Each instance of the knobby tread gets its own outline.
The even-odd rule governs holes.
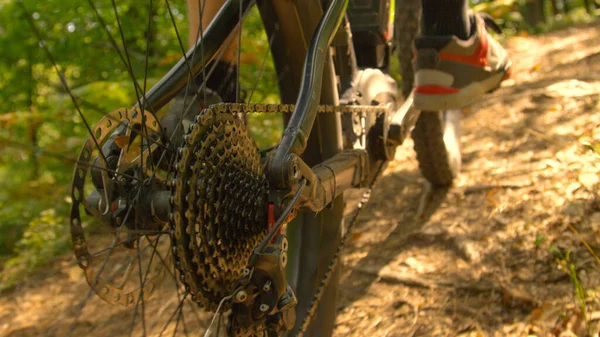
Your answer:
[[[448,151],[444,142],[444,122],[441,112],[422,112],[411,135],[414,142],[414,147],[417,157],[422,175],[434,186],[444,187],[452,185],[453,180],[456,173],[452,170],[451,161]]]

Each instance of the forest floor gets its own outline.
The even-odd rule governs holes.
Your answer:
[[[486,97],[464,112],[461,135],[463,159],[462,171],[453,188],[441,190],[431,188],[420,175],[410,139],[401,147],[376,186],[371,201],[359,219],[344,254],[345,271],[342,280],[335,336],[597,336],[600,317],[600,261],[591,254],[584,242],[597,250],[600,245],[599,157],[600,141],[600,21],[591,24],[562,30],[540,36],[511,38],[506,43],[513,60],[513,77],[501,89]],[[133,310],[106,304],[92,295],[83,310],[79,310],[81,301],[90,291],[70,254],[55,262],[50,268],[23,281],[14,289],[0,295],[0,336],[62,336],[69,326],[74,326],[72,336],[128,336]],[[169,315],[178,304],[176,299],[166,301],[148,300],[143,311],[151,320],[144,326],[149,335],[159,335],[161,329],[154,321]],[[198,318],[185,322],[186,331],[203,331],[210,316],[184,304],[186,314],[192,312]],[[172,287],[161,291],[175,293]],[[71,325],[75,316],[79,323]]]

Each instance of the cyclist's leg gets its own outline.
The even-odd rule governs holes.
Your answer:
[[[200,22],[202,22],[202,31],[205,31],[219,10],[225,2],[225,0],[187,0],[188,8],[189,33],[188,42],[190,48],[196,43],[200,35]],[[234,39],[229,45],[227,49],[221,57],[221,61],[224,61],[230,64],[236,64],[237,60],[237,40]],[[202,20],[200,20],[200,6],[202,6]]]
[[[221,54],[219,59],[205,66],[204,71],[195,78],[170,102],[169,111],[161,120],[161,124],[165,129],[174,144],[179,144],[188,127],[205,106],[221,102],[235,102],[237,86],[236,82],[237,66],[236,68],[237,39],[233,39],[226,50]],[[220,9],[225,0],[187,0],[188,9],[189,31],[188,44],[190,48],[194,45]],[[208,79],[203,89],[199,91],[204,81],[204,74]],[[199,27],[202,22],[202,31]]]
[[[490,36],[486,28],[490,27],[499,32],[499,28],[490,18],[469,12],[467,0],[422,0],[423,12],[423,35],[415,39],[416,58],[414,62],[415,74],[415,106],[422,110],[444,110],[464,107],[483,94],[497,88],[510,72],[510,61],[506,52],[501,45]]]
[[[235,82],[237,70],[236,66],[237,60],[237,39],[233,39],[216,64],[215,70],[209,78],[207,82],[207,88],[215,91],[224,102],[234,102],[236,98],[236,84]],[[200,36],[200,31],[204,32],[214,17],[225,2],[225,0],[187,0],[188,9],[189,31],[188,43],[190,48],[196,43]],[[195,80],[199,86],[202,82],[202,75]],[[200,30],[200,23],[202,23],[202,29]]]
[[[168,134],[172,134],[173,142],[178,143],[189,125],[205,106],[221,102],[235,102],[237,89],[236,80],[237,69],[236,65],[237,45],[237,39],[233,39],[227,48],[222,54],[218,60],[205,67],[205,71],[194,79],[171,101],[168,114],[160,122],[166,129]],[[198,40],[226,0],[187,0],[188,10],[189,30],[188,43],[190,49]],[[204,74],[208,78],[205,87],[198,93],[204,80]],[[209,77],[208,74],[214,65],[214,69]]]
[[[469,9],[467,0],[422,0],[423,35],[454,35],[464,40],[468,39],[471,29],[470,19],[468,13]]]

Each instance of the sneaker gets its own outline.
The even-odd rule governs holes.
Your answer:
[[[476,14],[472,16],[472,33],[468,40],[462,40],[454,36],[420,36],[415,39],[416,56],[413,64],[415,71],[414,105],[417,109],[435,111],[451,109],[458,109],[466,106],[484,94],[497,89],[502,81],[510,76],[510,69],[511,63],[506,52],[502,46],[490,36],[486,28],[490,28],[501,34],[501,30],[488,15]]]

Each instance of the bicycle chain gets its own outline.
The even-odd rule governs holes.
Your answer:
[[[209,108],[215,112],[224,113],[292,113],[295,108],[295,104],[264,104],[230,103],[220,103],[209,106]],[[344,114],[369,113],[375,113],[377,114],[389,112],[387,107],[383,106],[350,105],[340,105],[336,106],[330,105],[319,105],[317,108],[317,113],[340,113]]]
[[[228,295],[230,281],[240,277],[252,250],[263,237],[266,232],[261,205],[266,202],[265,194],[268,189],[260,165],[256,166],[258,153],[247,141],[251,139],[241,119],[235,116],[242,113],[292,113],[296,107],[292,104],[254,104],[220,103],[203,110],[189,127],[183,143],[179,149],[175,166],[176,173],[170,184],[172,192],[171,203],[171,236],[174,264],[178,271],[181,282],[194,301],[210,310],[214,310],[224,296]],[[201,217],[214,216],[207,222],[214,225],[213,220],[223,220],[213,208],[201,215],[200,207],[206,208],[206,201],[201,198],[208,198],[211,203],[223,203],[225,212],[239,211],[239,207],[234,207],[241,201],[244,210],[238,214],[237,223],[251,222],[250,229],[246,223],[246,231],[252,238],[240,238],[245,241],[241,250],[232,255],[221,247],[215,246],[215,242],[204,242],[207,231],[215,233],[220,231],[205,226],[205,232],[195,224],[196,230],[190,228],[189,223],[202,222]],[[308,324],[317,307],[324,288],[329,281],[332,271],[338,263],[340,254],[349,231],[359,214],[357,214],[341,241],[312,302],[303,326]],[[321,105],[317,109],[317,113],[370,114],[381,114],[389,112],[387,107],[377,106],[343,105],[339,106]],[[244,158],[232,169],[237,176],[225,178],[226,170],[220,170],[220,160],[235,160],[226,155],[239,155]],[[204,152],[208,149],[232,143],[239,145],[233,150],[220,156],[209,154],[210,158],[194,153],[195,151]],[[253,195],[239,193],[235,194],[238,198],[227,200],[210,198],[219,188],[218,198],[224,193],[232,193],[227,189],[245,188]],[[244,161],[249,161],[251,174],[240,176],[246,168],[242,167]],[[214,187],[213,177],[222,184],[226,179],[231,184]],[[214,163],[213,169],[207,169],[205,163],[208,158]],[[201,187],[210,191],[194,191]],[[234,184],[238,179],[245,180],[240,184]],[[203,177],[199,172],[213,176]],[[231,238],[233,234],[222,236]],[[239,248],[228,245],[233,250]],[[257,200],[250,204],[248,200]],[[226,226],[231,224],[221,221]],[[216,273],[223,272],[223,276]]]

